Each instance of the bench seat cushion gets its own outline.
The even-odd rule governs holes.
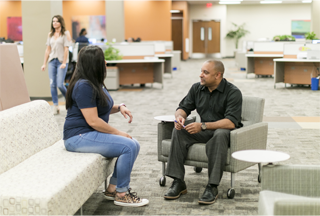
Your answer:
[[[203,143],[195,143],[189,148],[188,155],[186,160],[204,162],[208,163],[208,159],[206,153],[205,146],[207,146]],[[166,139],[162,141],[162,155],[166,157],[168,157],[170,152],[171,140],[172,139]],[[227,158],[226,165],[229,165],[230,163],[230,148],[228,148]]]
[[[108,175],[112,173],[115,161],[115,159],[108,160],[98,154],[92,154],[74,153],[66,151],[63,141],[61,140],[53,145],[37,153],[16,166],[0,175],[0,183],[1,187],[0,194],[0,215],[4,214],[19,215],[29,214],[44,215],[50,214],[57,215],[73,215],[104,181]]]

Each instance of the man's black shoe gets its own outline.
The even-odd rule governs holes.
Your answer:
[[[187,190],[185,182],[179,179],[174,179],[174,180],[171,186],[167,192],[164,196],[165,199],[176,199],[180,197],[180,195],[188,193],[187,192]]]
[[[198,203],[201,204],[212,204],[217,200],[218,196],[218,191],[217,187],[212,187],[209,183],[206,187],[206,188],[202,196],[199,200]]]

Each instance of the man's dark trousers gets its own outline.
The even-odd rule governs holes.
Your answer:
[[[188,148],[195,143],[206,143],[206,154],[208,158],[208,168],[209,184],[219,185],[220,181],[222,177],[227,158],[227,154],[230,141],[230,130],[226,129],[221,129],[201,131],[195,134],[189,134],[185,129],[177,130],[174,127],[172,135],[171,147],[166,171],[166,176],[178,178],[184,180],[185,171],[184,164],[188,152]]]

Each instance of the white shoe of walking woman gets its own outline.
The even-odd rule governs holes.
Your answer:
[[[53,110],[54,115],[56,115],[60,113],[60,111],[59,106],[55,105],[54,106],[54,112]]]

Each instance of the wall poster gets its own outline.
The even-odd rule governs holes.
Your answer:
[[[7,17],[7,38],[8,38],[14,41],[22,41],[22,18],[20,17]]]
[[[73,16],[72,19],[72,36],[75,41],[78,36],[82,28],[86,28],[87,32],[87,33],[86,37],[90,39],[90,38],[94,38],[98,40],[103,39],[101,38],[106,38],[106,30],[105,17],[104,15],[101,15],[97,16]]]

